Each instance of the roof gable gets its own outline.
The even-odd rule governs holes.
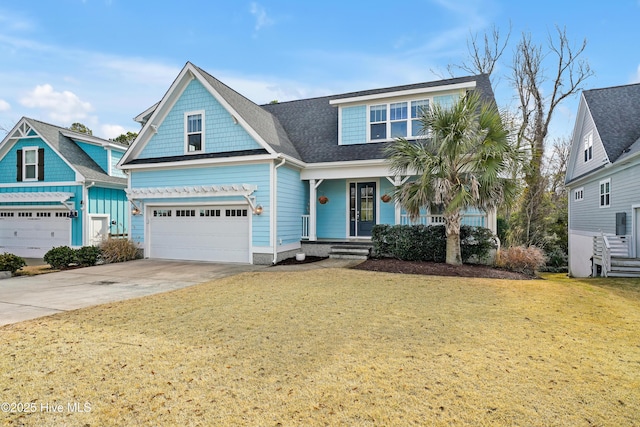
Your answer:
[[[56,154],[66,164],[75,172],[77,181],[95,181],[120,185],[127,184],[125,179],[110,176],[84,151],[70,138],[64,134],[74,136],[81,141],[86,140],[88,136],[83,134],[79,134],[60,127],[29,118],[23,117],[7,136],[0,144],[0,157],[4,157],[15,144],[23,138],[39,136]],[[100,138],[90,137],[94,140],[100,140]],[[107,144],[111,141],[102,140]]]
[[[585,101],[603,145],[609,159],[613,163],[640,138],[640,84],[630,85],[588,90],[583,92]]]
[[[184,155],[183,138],[178,138],[180,142],[176,145],[174,137],[173,143],[177,147],[165,151],[146,148],[152,143],[155,136],[167,131],[165,123],[173,115],[173,121],[177,121],[176,114],[183,114],[186,110],[178,104],[183,101],[183,94],[194,91],[202,98],[202,91],[208,93],[211,112],[205,114],[205,121],[209,121],[208,115],[212,113],[223,123],[234,135],[234,145],[226,145],[221,137],[217,142],[221,146],[208,148],[205,140],[205,152],[238,152],[261,149],[270,154],[282,153],[299,159],[299,156],[277,119],[254,103],[236,92],[199,68],[188,62],[152,113],[148,110],[136,117],[146,121],[138,137],[120,162],[119,166],[130,164],[141,158],[158,158],[183,156],[184,160],[192,159],[191,155]],[[207,128],[211,126],[208,122],[204,128],[205,136],[207,140]],[[182,130],[184,126],[182,119],[177,126]]]

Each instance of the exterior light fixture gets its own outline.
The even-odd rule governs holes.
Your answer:
[[[259,215],[261,215],[263,211],[263,209],[262,205],[257,205],[254,210],[254,214]]]

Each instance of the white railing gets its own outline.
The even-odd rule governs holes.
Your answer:
[[[415,225],[419,224],[426,225],[437,225],[444,224],[444,216],[438,215],[423,214],[415,221],[411,221],[410,216],[404,213],[401,217],[400,225]],[[486,226],[486,215],[482,214],[467,214],[463,216],[462,225],[477,226],[482,227]]]
[[[309,237],[309,215],[302,215],[302,225],[301,238],[306,239],[310,238]]]
[[[602,270],[600,275],[607,278],[612,269],[612,257],[619,258],[629,258],[631,253],[629,244],[631,240],[629,236],[608,236],[601,232],[600,236],[594,236],[593,247],[594,263],[597,264],[599,259]],[[593,275],[596,276],[595,265]]]

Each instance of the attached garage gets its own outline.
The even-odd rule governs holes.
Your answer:
[[[152,206],[148,208],[148,230],[149,258],[246,263],[250,263],[250,209],[244,205],[179,206]]]
[[[0,252],[8,252],[22,257],[37,258],[42,258],[47,251],[56,246],[70,246],[71,240],[71,221],[68,210],[40,210],[15,209],[11,210],[0,210]]]

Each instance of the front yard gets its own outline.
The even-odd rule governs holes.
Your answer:
[[[244,274],[169,293],[57,315],[0,328],[0,397],[3,425],[264,425],[446,425],[609,426],[638,425],[640,417],[640,280],[576,280],[554,275],[544,280],[525,281],[405,275],[336,269],[305,272],[264,272]]]

